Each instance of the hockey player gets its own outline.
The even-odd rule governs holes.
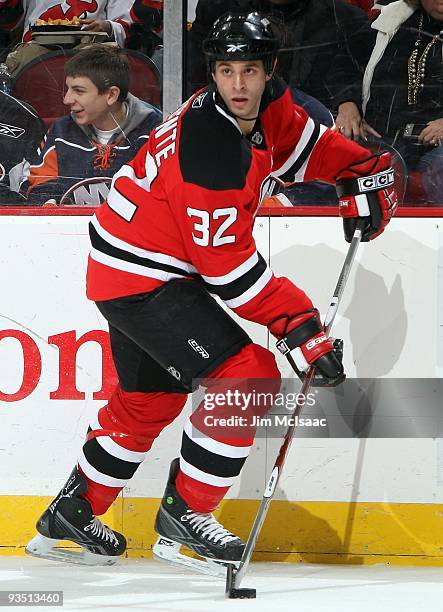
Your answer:
[[[272,352],[254,343],[210,294],[214,294],[241,317],[265,325],[277,339],[284,338],[300,372],[312,366],[332,385],[344,380],[343,367],[309,297],[286,278],[275,276],[257,251],[252,234],[254,218],[271,176],[289,182],[317,179],[337,184],[346,237],[349,241],[358,218],[366,219],[363,240],[373,239],[382,232],[397,207],[389,155],[374,155],[334,131],[314,123],[301,108],[294,106],[284,81],[273,75],[278,44],[267,19],[256,13],[224,16],[216,22],[204,46],[214,84],[198,92],[153,132],[147,145],[115,175],[108,201],[98,210],[89,227],[92,245],[87,274],[87,292],[109,323],[111,342],[119,383],[108,403],[91,422],[86,442],[69,481],[37,523],[39,534],[28,546],[28,552],[49,557],[56,539],[69,539],[82,545],[93,563],[98,558],[108,562],[125,551],[125,537],[103,525],[96,516],[104,513],[143,461],[155,438],[181,411],[196,379],[204,378],[208,387],[223,388],[223,379],[266,379],[274,391],[281,378]],[[179,460],[175,458],[154,527],[160,536],[153,553],[176,562],[185,562],[177,553],[182,543],[206,559],[231,562],[240,560],[244,543],[218,523],[212,514],[240,472],[254,441],[252,436],[201,432],[195,414],[185,423]]]

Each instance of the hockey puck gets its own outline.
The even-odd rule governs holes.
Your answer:
[[[229,564],[227,568],[226,585],[225,593],[227,598],[234,599],[251,599],[256,598],[256,589],[250,588],[235,588],[235,578],[237,570],[233,565]]]
[[[228,591],[228,598],[233,599],[249,599],[256,598],[256,589],[250,588],[233,588]]]

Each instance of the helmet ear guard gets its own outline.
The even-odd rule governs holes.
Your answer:
[[[207,60],[209,71],[213,74],[216,61],[231,61],[262,60],[267,75],[272,74],[280,45],[279,41],[272,28],[271,21],[257,12],[243,13],[231,13],[224,14],[215,22],[210,33],[203,44],[203,50]]]

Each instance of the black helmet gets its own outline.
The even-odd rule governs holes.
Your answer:
[[[227,60],[236,61],[262,59],[267,73],[272,73],[279,46],[279,42],[271,27],[271,22],[264,16],[257,12],[243,13],[234,13],[230,12],[219,18],[214,24],[211,31],[203,44],[203,50],[212,70],[214,61]]]

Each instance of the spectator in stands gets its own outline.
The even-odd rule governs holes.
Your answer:
[[[123,50],[101,45],[96,45],[80,51],[66,63],[65,70],[67,90],[63,102],[70,107],[72,113],[55,121],[39,151],[37,159],[31,161],[29,175],[21,190],[26,192],[29,205],[59,204],[65,192],[73,193],[69,203],[79,205],[98,205],[107,195],[106,180],[97,186],[101,178],[110,177],[124,164],[128,162],[146,142],[152,129],[163,119],[158,110],[128,93],[130,82],[130,68]]]
[[[354,33],[362,31],[363,25],[369,27],[368,17],[363,11],[343,0],[199,0],[196,9],[196,17],[189,35],[188,56],[188,66],[190,70],[189,94],[200,87],[207,81],[206,71],[201,52],[201,43],[215,19],[227,11],[256,10],[267,14],[280,26],[283,50],[280,55],[277,71],[290,84],[321,101],[328,109],[336,109],[347,100],[347,91],[340,88],[340,81],[345,74],[347,83],[359,78],[359,59],[360,43]]]
[[[430,204],[443,203],[443,75],[442,71],[443,35],[443,3],[439,0],[398,0],[383,7],[379,16],[372,24],[373,33],[368,50],[369,58],[363,80],[362,91],[362,105],[364,119],[359,115],[361,136],[374,135],[395,146],[404,157],[410,173],[410,197],[421,195]],[[337,124],[345,135],[350,136],[350,127],[339,114]]]
[[[155,51],[163,45],[162,35],[163,23],[163,0],[135,0],[130,13],[132,23],[130,29],[130,35],[126,46],[133,49],[138,49],[150,57],[152,57]]]
[[[6,56],[9,51],[9,46],[10,42],[8,33],[0,30],[0,63],[3,62],[6,57]]]
[[[9,51],[10,42],[10,32],[18,23],[23,13],[22,5],[17,5],[17,0],[0,0],[0,62],[4,61]]]
[[[375,11],[379,11],[384,7],[389,4],[398,0],[373,0],[373,10]]]
[[[14,27],[18,24],[23,15],[23,6],[21,0],[0,0],[0,30],[5,32]]]
[[[370,14],[373,9],[374,1],[375,0],[347,0],[349,3],[354,5],[362,9],[369,14]]]
[[[110,0],[68,0],[56,3],[52,0],[0,0],[3,16],[0,22],[0,29],[5,30],[6,26],[1,25],[3,20],[14,19],[19,14],[23,15],[23,42],[8,57],[6,62],[10,73],[14,76],[21,67],[33,59],[47,52],[49,48],[31,41],[31,26],[35,24],[38,19],[45,21],[51,20],[71,20],[76,17],[80,18],[83,29],[87,31],[98,31],[107,33],[110,41],[114,41],[120,46],[124,47],[130,22],[130,10],[134,0],[121,0],[117,2]]]

